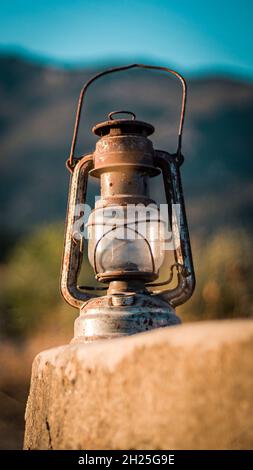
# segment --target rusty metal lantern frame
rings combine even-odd
[[[185,79],[177,72],[170,68],[140,64],[133,64],[106,70],[92,77],[82,88],[79,98],[70,153],[66,165],[71,173],[70,187],[66,225],[64,251],[61,278],[61,291],[65,300],[72,306],[80,309],[80,315],[75,324],[75,341],[88,341],[135,333],[156,327],[176,324],[180,322],[174,311],[175,307],[186,302],[192,295],[195,285],[195,277],[181,179],[180,167],[184,159],[181,152],[182,138],[186,107],[187,89]],[[175,154],[171,154],[165,151],[154,150],[153,170],[162,173],[169,213],[169,218],[171,222],[171,204],[180,204],[180,244],[174,251],[175,262],[170,268],[170,272],[166,281],[154,283],[146,282],[145,286],[148,290],[136,292],[132,289],[117,297],[112,289],[108,291],[108,295],[101,297],[96,296],[95,290],[106,290],[108,287],[78,286],[78,277],[83,257],[83,245],[82,240],[74,239],[72,230],[76,217],[75,209],[77,204],[84,204],[86,199],[88,176],[94,169],[95,158],[93,153],[82,157],[75,157],[75,152],[82,108],[87,89],[94,81],[108,74],[129,70],[135,68],[163,71],[173,75],[180,80],[182,87],[182,99],[179,125],[177,150]],[[177,287],[158,290],[152,288],[167,285],[172,281],[174,268],[177,268]],[[98,124],[93,131],[99,135],[99,129],[102,125]],[[116,112],[111,112],[108,119],[112,119]],[[138,121],[139,125],[153,126]],[[107,123],[102,123],[104,127]]]

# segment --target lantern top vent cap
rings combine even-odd
[[[155,131],[154,127],[150,124],[142,121],[136,120],[136,116],[133,112],[129,111],[114,111],[108,114],[109,120],[99,123],[92,128],[93,133],[101,137],[108,135],[113,135],[115,136],[124,134],[137,135],[141,135],[146,137],[150,135]],[[132,119],[127,119],[123,118],[119,119],[114,119],[113,116],[117,114],[128,114],[132,116]]]

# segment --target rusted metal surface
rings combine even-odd
[[[183,303],[193,294],[195,279],[180,172],[180,166],[183,161],[181,149],[186,100],[186,83],[182,76],[173,70],[162,67],[146,66],[138,63],[127,66],[108,70],[97,75],[87,82],[80,94],[70,155],[67,165],[72,174],[71,182],[61,283],[62,295],[70,305],[80,308],[81,312],[75,323],[75,338],[87,341],[136,333],[148,329],[180,323],[173,308]],[[165,282],[150,283],[158,277],[151,247],[148,240],[144,237],[149,249],[151,264],[151,271],[130,271],[118,269],[99,272],[96,262],[97,247],[104,235],[94,243],[94,266],[96,277],[100,282],[110,283],[107,296],[99,297],[86,292],[96,288],[87,286],[78,286],[78,276],[82,260],[82,241],[73,239],[73,227],[76,204],[85,204],[88,174],[100,178],[101,198],[96,204],[95,213],[98,209],[119,205],[124,208],[129,204],[155,204],[149,193],[150,178],[162,172],[168,207],[170,225],[173,226],[171,204],[180,204],[180,224],[173,233],[176,238],[174,253],[175,262],[168,269],[169,273]],[[173,155],[166,152],[154,150],[152,142],[148,137],[155,131],[151,124],[136,120],[135,114],[130,111],[114,111],[110,113],[107,121],[97,124],[92,130],[99,138],[94,153],[77,160],[74,155],[83,101],[87,88],[98,78],[110,73],[127,70],[135,67],[162,70],[173,74],[181,81],[183,92],[178,138],[177,154]],[[177,270],[178,283],[175,288],[163,290],[154,290],[154,288],[168,285],[173,281],[173,270]],[[132,119],[114,119],[115,116],[124,113],[130,114]],[[116,230],[114,225],[107,230]],[[102,287],[97,290],[108,289]]]
[[[94,168],[91,174],[98,177],[105,171],[113,170],[127,171],[129,176],[133,176],[136,170],[142,170],[147,175],[153,175],[160,174],[154,164],[154,151],[152,142],[146,137],[154,131],[154,128],[148,124],[140,121],[122,119],[117,121],[111,120],[100,123],[93,128],[93,132],[101,136],[96,144],[96,148],[94,154]],[[126,194],[130,193],[131,188],[128,188]],[[117,176],[121,176],[119,173]]]
[[[180,155],[181,153],[182,141],[182,136],[185,117],[186,106],[187,92],[187,87],[185,79],[176,71],[166,67],[146,65],[144,64],[130,64],[130,65],[109,69],[99,73],[86,82],[80,93],[77,109],[76,115],[73,135],[69,158],[66,163],[66,165],[70,172],[74,172],[73,171],[75,164],[75,151],[82,109],[83,104],[85,95],[87,90],[92,83],[98,79],[106,75],[113,73],[129,70],[134,68],[138,68],[151,70],[162,71],[173,75],[180,80],[182,88],[182,97],[180,119],[179,124],[178,135],[177,154]]]
[[[94,168],[91,172],[92,175],[100,178],[101,186],[101,199],[99,207],[107,207],[116,203],[121,207],[127,207],[130,197],[133,204],[143,203],[147,206],[151,201],[149,195],[149,180],[151,175],[160,174],[160,169],[155,167],[154,160],[155,154],[152,143],[146,135],[155,129],[147,123],[136,121],[135,118],[131,121],[124,119],[107,121],[95,126],[95,134],[99,128],[99,135],[103,135],[96,145],[96,149],[94,153]],[[102,282],[109,282],[116,279],[120,280],[129,278],[134,279],[141,279],[149,282],[157,278],[158,274],[155,268],[155,264],[152,250],[148,240],[144,237],[136,230],[135,226],[131,226],[126,218],[126,222],[122,225],[133,231],[142,238],[147,245],[150,257],[150,272],[143,272],[139,270],[135,272],[124,270],[120,271],[116,269],[111,272],[100,273],[97,267],[97,249],[99,244],[105,236],[120,227],[115,225],[114,221],[111,227],[106,227],[106,232],[98,239],[94,249],[93,262],[96,278]],[[93,212],[94,220],[96,214],[97,208]]]
[[[180,319],[176,315],[173,307],[161,299],[152,297],[144,294],[131,294],[129,295],[109,295],[91,300],[81,309],[80,315],[75,322],[73,342],[88,342],[100,339],[107,339],[121,336],[130,335],[156,328],[165,327],[180,324]]]
[[[86,199],[87,184],[89,172],[93,166],[93,160],[92,155],[88,155],[80,160],[74,170],[70,183],[70,189],[67,213],[65,237],[64,249],[61,276],[61,292],[64,298],[71,306],[79,308],[92,297],[78,288],[78,276],[81,266],[83,256],[82,251],[82,240],[77,240],[73,238],[73,226],[76,217],[75,212],[77,204],[84,204]]]
[[[135,117],[130,120],[129,119],[121,118],[116,120],[112,119],[96,124],[92,129],[93,133],[98,136],[101,137],[108,135],[112,136],[117,135],[133,135],[137,133],[146,137],[147,137],[154,133],[154,126],[149,123],[137,120]],[[109,113],[108,118],[110,117],[111,113]],[[120,111],[114,111],[114,113],[118,112]]]
[[[178,155],[172,155],[166,152],[160,151],[156,151],[156,159],[157,163],[162,170],[166,195],[167,199],[168,207],[170,211],[171,203],[180,205],[180,225],[179,229],[180,235],[180,241],[179,246],[174,252],[176,262],[182,268],[178,270],[178,283],[177,288],[156,292],[156,295],[161,295],[163,299],[169,302],[174,306],[176,306],[184,303],[190,298],[194,291],[195,285],[195,276],[191,250],[190,240],[187,220],[180,172],[180,165],[183,160],[183,156],[179,160]],[[169,212],[169,217],[171,221],[171,213]]]

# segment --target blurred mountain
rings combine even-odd
[[[0,175],[1,243],[4,248],[17,236],[40,224],[63,219],[65,215],[69,175],[65,166],[70,146],[78,97],[83,83],[97,71],[93,69],[71,70],[42,66],[14,56],[1,56],[0,61]],[[253,163],[253,135],[252,128],[253,98],[253,84],[220,77],[204,77],[187,81],[189,94],[183,148],[185,162],[182,169],[186,200],[191,230],[206,233],[222,226],[235,227],[239,226],[252,227],[253,187],[252,177]],[[106,119],[108,112],[117,109],[129,109],[137,113],[137,118],[154,124],[156,129],[153,139],[157,148],[173,152],[176,147],[176,141],[180,100],[180,88],[176,81],[166,76],[145,71],[134,70],[103,78],[90,87],[86,100],[79,133],[78,156],[93,150],[96,139],[90,131],[93,125]],[[160,196],[159,178],[153,180],[153,191],[155,196]],[[92,181],[90,202],[99,189]]]

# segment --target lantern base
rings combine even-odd
[[[181,320],[176,314],[172,306],[165,302],[157,296],[147,294],[126,293],[122,295],[109,295],[89,300],[81,309],[79,317],[75,320],[74,331],[74,337],[71,342],[90,342],[95,340],[108,339],[140,333],[151,329],[170,326],[180,324]]]

